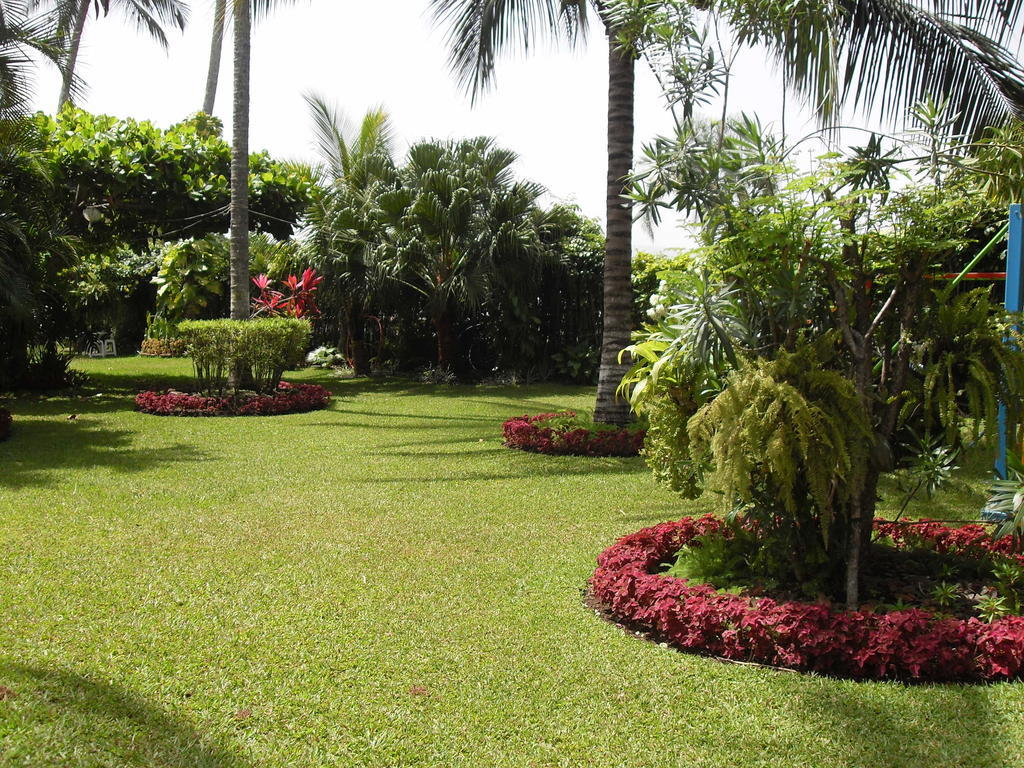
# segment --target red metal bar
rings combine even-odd
[[[964,275],[962,279],[985,280],[1006,280],[1007,272],[972,272]],[[949,280],[957,277],[960,273],[945,273],[936,275],[925,275],[926,279],[944,279]]]

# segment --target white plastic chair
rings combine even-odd
[[[112,330],[109,335],[98,337],[94,343],[90,345],[87,351],[88,356],[93,358],[97,357],[104,358],[108,356],[117,356],[116,344]]]

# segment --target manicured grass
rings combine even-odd
[[[338,394],[330,410],[291,416],[236,419],[172,419],[134,413],[130,395],[143,388],[187,385],[187,361],[129,360],[82,362],[101,394],[85,398],[14,399],[15,437],[0,447],[0,683],[16,695],[0,702],[0,766],[47,766],[374,766],[707,766],[965,766],[1024,766],[1024,688],[1016,684],[975,687],[860,684],[727,664],[663,649],[622,633],[583,608],[580,595],[598,552],[621,534],[707,507],[682,501],[656,486],[640,460],[549,457],[502,449],[499,425],[510,415],[590,406],[590,391],[565,387],[434,387],[390,382],[338,381],[311,371],[291,378],[326,384]],[[934,503],[945,516],[976,514],[980,475],[965,489]]]

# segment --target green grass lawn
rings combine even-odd
[[[126,359],[81,362],[95,384],[86,397],[12,400],[16,434],[0,447],[0,681],[15,694],[0,701],[0,766],[166,766],[175,768],[285,766],[651,766],[865,766],[1024,766],[1024,687],[1010,684],[974,687],[852,683],[735,665],[670,651],[629,636],[584,609],[580,596],[597,554],[618,536],[650,524],[706,509],[657,487],[640,460],[541,457],[502,449],[499,423],[511,414],[591,405],[590,391],[567,387],[434,387],[403,383],[336,380],[310,371],[291,378],[325,383],[337,393],[330,410],[293,416],[231,419],[166,419],[134,413],[130,397],[141,387],[187,386],[188,363],[181,361]],[[975,515],[983,479],[976,473],[972,486],[944,496],[934,507],[946,516]]]

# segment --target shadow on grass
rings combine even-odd
[[[959,766],[975,768],[997,768],[1008,764],[992,722],[993,713],[989,697],[990,685],[905,685],[898,683],[855,683],[797,677],[790,686],[791,713],[805,722],[814,722],[817,730],[833,747],[843,753],[842,765],[874,768],[924,766]],[[978,736],[965,741],[963,729],[951,734],[949,726],[950,716]]]
[[[132,765],[168,768],[246,768],[252,764],[229,744],[199,732],[190,724],[174,717],[132,692],[109,683],[90,679],[66,670],[15,664],[0,664],[0,683],[14,691],[15,698],[0,702],[6,727],[5,754],[16,761],[4,765]]]
[[[415,421],[444,422],[455,425],[465,422],[482,422],[496,425],[500,432],[501,420],[493,417],[473,416],[468,416],[464,414],[438,415],[423,413],[408,413],[373,411],[354,409],[333,408],[331,412],[340,414],[364,417],[375,417],[383,419],[406,419]],[[403,424],[401,428],[409,428],[409,424]]]
[[[518,463],[507,473],[491,473],[471,472],[446,474],[442,476],[392,477],[352,479],[347,481],[353,485],[402,484],[444,484],[454,482],[487,482],[532,479],[540,477],[577,477],[599,475],[628,475],[645,473],[649,471],[643,463],[635,459],[594,458],[586,459],[575,457],[544,457],[550,461],[542,462]],[[457,454],[437,454],[442,457]],[[425,454],[409,454],[415,456],[422,456]],[[484,452],[473,451],[474,455]],[[496,449],[504,452],[509,449]]]
[[[0,488],[17,488],[35,485],[54,486],[59,484],[61,474],[71,471],[87,473],[96,469],[108,469],[122,473],[136,473],[171,463],[204,461],[208,454],[193,445],[180,443],[157,448],[141,447],[132,443],[137,434],[126,430],[114,429],[80,420],[16,421],[16,429],[10,441],[0,444]]]
[[[385,394],[403,397],[428,396],[438,398],[454,399],[483,404],[491,407],[500,406],[512,409],[512,415],[520,415],[525,407],[531,411],[538,408],[558,409],[565,408],[564,399],[577,397],[583,394],[592,394],[593,388],[551,383],[527,384],[519,386],[479,384],[427,384],[404,378],[375,378],[341,379],[335,376],[311,374],[308,370],[302,374],[302,380],[329,386],[334,383],[338,395]],[[538,400],[550,400],[551,402],[532,402]],[[494,399],[505,399],[505,403],[498,402]]]

